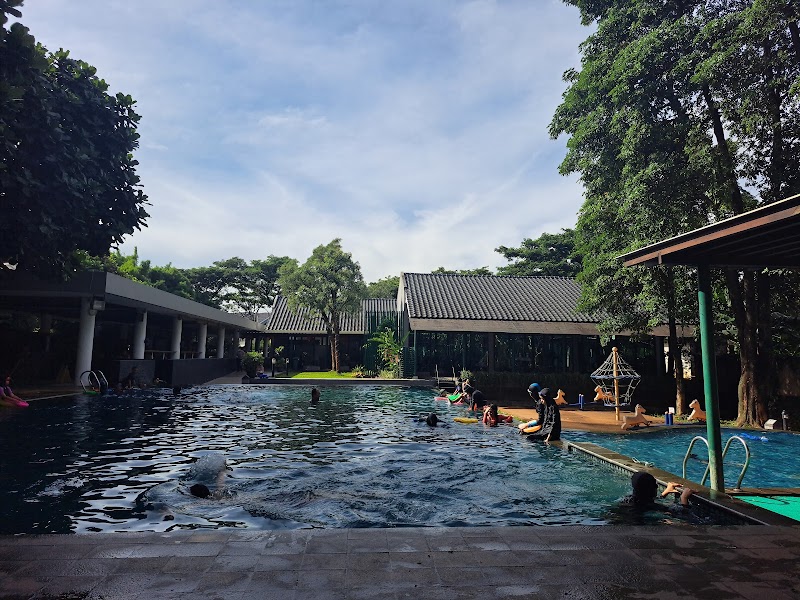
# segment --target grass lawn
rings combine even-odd
[[[352,379],[352,375],[349,373],[337,373],[333,371],[305,371],[302,372],[291,374],[288,378],[299,379]],[[287,378],[285,374],[283,375],[276,375],[276,378]]]

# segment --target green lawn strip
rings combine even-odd
[[[306,371],[292,374],[288,378],[297,379],[353,379],[350,373],[337,373],[333,371]],[[276,378],[287,378],[284,374],[283,376],[276,376]]]

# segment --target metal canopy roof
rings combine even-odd
[[[800,194],[789,198],[648,246],[621,256],[625,266],[666,264],[679,265],[733,266],[745,268],[772,267],[800,267]]]

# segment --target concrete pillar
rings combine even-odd
[[[665,338],[660,336],[654,336],[654,344],[656,367],[656,375],[659,377],[663,377],[666,373],[667,370],[665,364],[665,354],[664,350],[665,346]],[[673,349],[670,347],[670,355],[673,355]]]
[[[144,359],[145,353],[145,343],[147,328],[148,315],[147,311],[143,311],[137,315],[137,320],[134,327],[132,353],[132,358],[140,360]]]
[[[175,316],[173,322],[171,344],[171,359],[180,359],[182,328],[182,318],[179,316]]]
[[[226,332],[225,327],[221,326],[218,329],[217,352],[217,358],[224,358],[224,354],[225,334]]]
[[[91,309],[91,299],[82,297],[81,301],[80,318],[74,377],[74,383],[80,386],[80,377],[83,372],[91,370],[95,324],[96,310]]]
[[[205,359],[206,355],[207,326],[208,327],[207,323],[200,323],[198,331],[197,350],[197,357]]]
[[[233,349],[234,353],[239,349],[240,339],[240,333],[238,329],[234,331],[233,338]]]

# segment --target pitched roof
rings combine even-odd
[[[312,316],[307,308],[300,306],[296,312],[292,312],[289,308],[285,297],[279,296],[274,303],[271,317],[265,325],[268,333],[315,334],[327,334],[327,329],[321,318]],[[362,301],[360,312],[353,315],[342,315],[340,333],[345,334],[365,334],[365,315],[369,313],[394,313],[397,309],[397,300],[389,298],[369,298]]]
[[[597,323],[598,319],[577,309],[581,288],[574,279],[562,277],[532,277],[404,273],[403,277],[405,298],[410,319],[421,319],[569,323]]]

